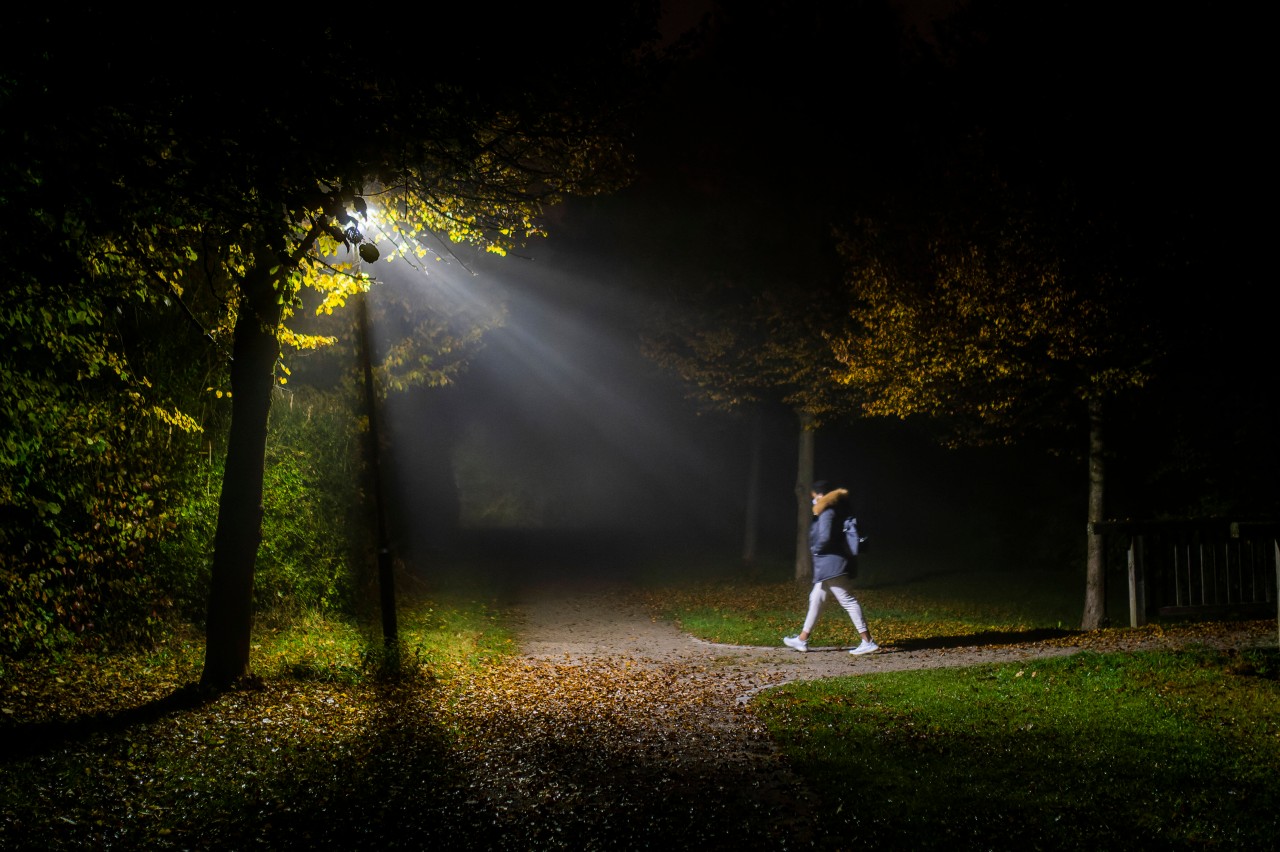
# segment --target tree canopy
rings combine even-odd
[[[1143,316],[1123,309],[1132,299],[1123,280],[1106,270],[1086,270],[1088,258],[1068,257],[1029,226],[1010,218],[986,234],[956,237],[936,230],[920,232],[904,242],[868,221],[858,232],[847,232],[841,244],[847,265],[854,330],[846,336],[831,336],[832,348],[845,368],[838,381],[862,390],[866,414],[898,417],[927,416],[950,424],[950,440],[957,443],[1007,442],[1052,430],[1079,418],[1087,401],[1110,399],[1144,383],[1152,345]]]
[[[263,453],[271,387],[285,380],[281,346],[324,343],[287,332],[286,320],[303,305],[300,290],[309,286],[322,293],[321,310],[336,307],[370,283],[366,266],[378,258],[417,253],[424,234],[502,254],[542,234],[541,213],[567,195],[606,192],[629,179],[622,125],[654,29],[653,8],[640,2],[594,18],[589,34],[570,28],[568,16],[543,10],[509,13],[485,31],[459,13],[426,16],[384,41],[342,7],[314,7],[284,16],[207,16],[197,28],[170,16],[130,14],[115,8],[25,9],[20,13],[24,40],[6,55],[1,76],[5,115],[22,117],[5,132],[14,160],[10,176],[27,182],[26,208],[43,217],[48,240],[77,270],[74,280],[54,271],[35,274],[47,293],[65,285],[92,294],[105,276],[84,262],[96,246],[121,268],[129,292],[177,300],[230,355],[231,423],[214,558],[204,682],[223,687],[246,671],[254,562],[261,522]]]

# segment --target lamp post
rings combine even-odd
[[[373,378],[370,342],[368,328],[368,291],[359,294],[359,334],[366,403],[369,423],[368,456],[376,518],[377,569],[380,597],[380,605],[384,644],[389,651],[395,649],[398,644],[395,589],[380,470],[379,452],[380,442],[377,413],[377,400]]]

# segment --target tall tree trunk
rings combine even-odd
[[[758,546],[762,456],[763,452],[763,416],[760,408],[756,406],[751,415],[750,453],[744,524],[744,536],[742,558],[744,565],[752,566],[756,559]]]
[[[206,651],[201,686],[218,691],[229,687],[248,673],[253,608],[252,601],[256,556],[261,539],[265,447],[275,365],[279,352],[277,335],[283,311],[270,274],[265,268],[252,269],[243,284],[243,297],[235,327],[231,369],[232,413],[216,531],[206,627]]]
[[[803,410],[797,410],[799,429],[799,448],[795,492],[797,503],[797,523],[795,545],[795,579],[799,582],[809,582],[812,578],[812,560],[809,548],[808,534],[812,516],[811,488],[813,481],[815,450],[815,439],[814,420],[811,414]]]
[[[1089,449],[1088,460],[1089,482],[1086,575],[1086,593],[1081,627],[1085,630],[1092,630],[1107,626],[1105,560],[1103,536],[1097,532],[1097,525],[1104,520],[1105,502],[1105,471],[1102,403],[1098,400],[1090,400],[1089,405]]]

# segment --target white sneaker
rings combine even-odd
[[[879,645],[871,640],[863,640],[857,647],[848,651],[852,655],[861,655],[871,653],[879,649]]]
[[[807,641],[801,639],[797,636],[789,636],[783,638],[784,644],[793,649],[800,652],[807,652]]]

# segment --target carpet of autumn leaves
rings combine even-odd
[[[0,849],[408,848],[493,849],[740,847],[744,833],[770,848],[788,848],[792,826],[802,824],[803,795],[746,709],[734,705],[735,684],[711,672],[607,658],[576,666],[508,658],[478,669],[459,668],[440,677],[420,673],[394,682],[329,682],[284,676],[255,679],[234,692],[205,700],[188,687],[198,673],[194,648],[141,668],[135,658],[68,668],[51,677],[9,677],[4,684],[0,774]]]

